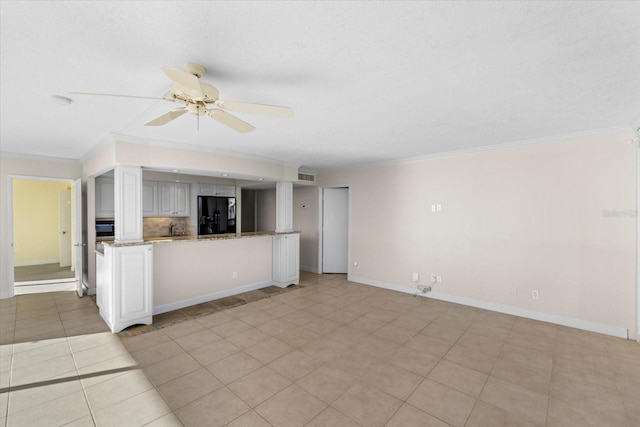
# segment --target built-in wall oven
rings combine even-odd
[[[98,219],[95,221],[96,235],[97,238],[106,238],[110,237],[113,238],[115,234],[115,224],[113,219],[109,220],[105,219]]]

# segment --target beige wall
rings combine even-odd
[[[257,222],[257,231],[274,231],[276,227],[276,189],[271,189],[267,190],[256,190],[256,200],[257,206],[256,210]]]
[[[303,270],[318,273],[318,226],[319,222],[318,209],[318,200],[319,194],[318,187],[314,186],[305,187],[301,186],[293,188],[293,229],[301,232],[300,239],[300,268]]]
[[[155,244],[153,257],[154,271],[154,312],[159,313],[229,295],[246,291],[250,288],[260,288],[271,284],[272,268],[272,236],[261,236],[236,239],[209,240],[194,242],[183,242]],[[238,273],[235,279],[233,272]]]
[[[2,196],[0,200],[0,298],[6,298],[12,296],[12,271],[9,267],[13,262],[12,251],[9,250],[10,244],[11,217],[9,207],[11,203],[10,197],[11,193],[11,177],[33,177],[75,180],[81,177],[82,169],[79,162],[69,161],[55,161],[36,158],[14,157],[6,155],[0,155],[0,187]]]
[[[34,265],[59,262],[60,258],[59,245],[59,209],[58,204],[59,190],[70,189],[70,184],[57,181],[49,181],[13,179],[13,196],[14,266]]]
[[[350,188],[350,260],[359,262],[359,268],[349,267],[349,277],[356,281],[407,290],[416,288],[411,281],[413,272],[420,272],[421,283],[428,284],[431,273],[442,275],[442,283],[435,286],[432,296],[516,313],[619,335],[625,328],[635,337],[636,255],[636,182],[635,145],[626,143],[632,136],[631,132],[561,141],[357,170],[331,173],[320,177],[320,185],[347,184]],[[442,212],[431,213],[431,204],[441,204]],[[539,290],[539,299],[532,299],[532,290]]]

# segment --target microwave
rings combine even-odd
[[[96,220],[95,224],[96,232],[96,237],[114,237],[115,233],[115,225],[114,220]]]

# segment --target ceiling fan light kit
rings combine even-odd
[[[188,113],[197,117],[206,115],[220,123],[229,127],[240,133],[252,132],[256,128],[226,111],[242,112],[287,118],[293,117],[293,111],[288,107],[260,104],[256,104],[237,101],[224,101],[219,98],[219,91],[214,87],[199,80],[205,73],[205,67],[197,64],[187,63],[184,67],[184,71],[167,67],[161,67],[162,70],[171,81],[171,91],[168,98],[159,98],[136,96],[75,92],[70,93],[81,95],[91,95],[125,97],[145,99],[152,99],[183,103],[183,107],[174,109],[146,123],[145,126],[162,126],[174,120],[188,112]]]

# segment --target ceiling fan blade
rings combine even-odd
[[[246,112],[267,115],[281,117],[293,117],[294,114],[292,110],[288,107],[249,103],[234,101],[225,101],[219,100],[215,103],[219,108],[239,112]]]
[[[198,76],[179,70],[166,67],[160,67],[169,78],[175,84],[188,95],[196,100],[201,100],[204,96]]]
[[[213,109],[215,110],[208,110],[207,112],[210,117],[215,120],[241,133],[245,133],[253,131],[255,127],[232,115],[221,110]]]
[[[102,96],[115,97],[130,98],[139,99],[160,100],[172,102],[176,102],[174,99],[164,98],[150,97],[140,96],[124,95],[114,94],[98,93],[76,92],[70,91],[72,92],[66,92],[69,94],[86,96]]]
[[[145,123],[145,126],[158,126],[163,125],[181,116],[187,112],[187,108],[183,108],[179,109],[176,109],[168,112],[160,116],[155,119]]]

